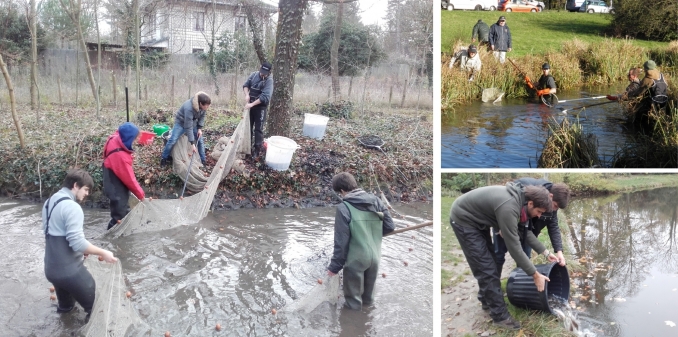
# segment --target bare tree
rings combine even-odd
[[[22,149],[26,147],[24,136],[22,129],[21,122],[17,114],[16,107],[16,103],[13,86],[10,75],[5,64],[1,52],[0,55],[0,69],[4,77],[7,87],[9,93],[12,117],[14,122],[17,129],[17,133],[19,137],[20,145]]]
[[[240,2],[242,3],[247,16],[247,20],[253,35],[253,42],[254,48],[260,63],[264,63],[267,59],[266,54],[264,50],[262,37],[261,34],[262,29],[261,27],[261,23],[254,15],[254,5],[251,0],[244,0]]]
[[[87,48],[84,35],[80,21],[82,9],[82,0],[59,0],[62,7],[68,15],[75,26],[76,26],[78,39],[81,45],[84,56],[88,78],[93,96],[94,99],[98,101],[98,93],[96,89],[96,83],[94,79],[90,60],[87,52]]]
[[[37,82],[38,73],[37,64],[37,19],[36,0],[30,0],[28,12],[26,16],[28,21],[28,26],[31,37],[31,63],[30,72],[31,82],[30,91],[31,109],[39,111],[39,90]],[[39,116],[36,114],[37,119],[39,124]]]

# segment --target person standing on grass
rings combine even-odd
[[[547,62],[542,65],[542,74],[538,81],[537,86],[537,95],[540,96],[554,94],[557,92],[557,89],[554,77],[550,73],[550,66]]]
[[[270,75],[272,65],[268,62],[263,62],[259,71],[252,73],[243,85],[243,91],[245,95],[246,101],[245,109],[249,109],[250,119],[250,130],[254,138],[253,147],[253,158],[258,158],[261,152],[263,141],[263,128],[266,118],[266,109],[270,102],[273,90],[273,79]]]
[[[472,33],[472,42],[476,42],[478,39],[478,45],[481,46],[485,45],[489,45],[489,35],[490,27],[486,23],[479,19],[473,28]]]
[[[493,52],[495,58],[499,60],[501,64],[505,63],[506,59],[506,52],[510,52],[512,49],[512,44],[511,33],[509,28],[506,24],[506,20],[504,16],[500,16],[497,22],[490,27],[489,36],[489,40],[490,48]]]
[[[500,281],[501,274],[497,264],[490,230],[502,233],[507,249],[519,267],[523,269],[527,275],[531,275],[539,292],[543,291],[549,278],[539,273],[523,251],[520,242],[521,237],[538,252],[545,255],[552,262],[557,261],[557,257],[549,253],[544,246],[527,227],[531,218],[540,216],[545,212],[551,211],[552,203],[547,189],[542,186],[523,186],[517,183],[510,182],[503,186],[486,186],[468,192],[455,200],[450,210],[450,223],[479,287],[478,298],[484,311],[488,309],[495,325],[510,329],[519,329],[520,325],[510,314],[504,301]]]
[[[95,298],[95,281],[83,263],[83,255],[93,254],[102,257],[104,261],[112,263],[117,261],[112,252],[95,246],[86,240],[83,232],[84,214],[79,204],[89,193],[93,185],[93,178],[84,170],[76,169],[68,172],[61,189],[53,195],[45,202],[42,212],[42,228],[45,238],[44,272],[47,280],[53,284],[58,302],[57,313],[64,313],[69,312],[74,309],[76,300],[87,313],[91,313]]]
[[[561,183],[554,184],[544,179],[536,179],[528,177],[523,177],[514,181],[525,186],[542,186],[549,191],[552,201],[552,212],[545,212],[539,217],[531,218],[528,229],[533,233],[535,237],[539,236],[543,228],[547,228],[552,246],[560,265],[565,267],[566,261],[563,252],[563,247],[557,214],[558,209],[565,209],[569,205],[570,193],[569,187],[565,184]],[[500,231],[494,234],[494,246],[498,268],[500,275],[505,261],[505,255],[507,251],[506,245]],[[532,248],[525,241],[521,239],[521,245],[527,257],[531,257]]]
[[[463,49],[458,52],[454,54],[449,64],[449,68],[452,69],[456,61],[456,60],[460,60],[460,68],[464,71],[468,72],[469,76],[468,81],[470,82],[474,80],[474,76],[480,72],[482,64],[477,49],[475,45],[471,44],[468,49],[465,50]]]
[[[378,197],[359,188],[353,176],[345,171],[332,177],[332,184],[333,190],[342,196],[343,202],[337,206],[335,218],[334,249],[333,256],[327,272],[329,276],[334,276],[342,269],[344,270],[343,287],[346,301],[345,305],[350,309],[361,310],[363,306],[368,306],[372,304],[374,299],[373,293],[378,273],[379,263],[381,255],[381,243],[383,235],[390,233],[395,229],[393,221],[387,208]]]
[[[206,160],[202,130],[205,124],[205,115],[211,104],[211,98],[205,93],[200,91],[191,98],[184,102],[175,115],[175,122],[170,137],[165,146],[161,156],[161,167],[169,164],[172,149],[182,134],[186,134],[189,142],[192,146],[192,153],[198,152],[203,166],[206,165]]]
[[[103,156],[103,176],[104,194],[110,199],[110,207],[111,219],[107,225],[109,230],[125,217],[129,211],[129,199],[130,191],[140,200],[145,199],[145,194],[135,176],[133,168],[133,155],[134,151],[132,147],[134,142],[140,133],[138,127],[129,121],[120,126],[116,132],[109,137],[104,147]]]

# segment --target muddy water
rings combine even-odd
[[[564,119],[574,122],[578,119],[572,113],[562,114],[561,109],[570,109],[583,105],[608,101],[606,98],[600,99],[560,103],[554,108],[550,108],[534,100],[504,98],[499,104],[476,102],[469,105],[457,106],[456,110],[442,117],[441,134],[441,164],[443,168],[533,168],[537,166],[538,159],[549,133],[549,121],[555,120],[560,122]],[[603,162],[608,162],[621,145],[625,142],[633,139],[634,131],[626,129],[622,120],[621,110],[616,102],[588,108],[579,114],[579,121],[584,127],[585,132],[597,135],[599,149],[598,153]],[[578,91],[558,91],[559,100],[564,100],[598,96],[623,91],[624,85],[615,87],[595,88]]]
[[[678,216],[678,188],[664,188],[603,198],[585,199],[571,202],[566,211],[571,232],[570,237],[575,254],[587,268],[586,272],[580,274],[574,273],[573,297],[582,327],[602,336],[678,336],[677,328],[667,325],[667,321],[678,324],[678,238],[677,230]]]
[[[124,237],[108,242],[96,242],[113,251],[121,260],[127,283],[133,293],[134,305],[141,317],[157,332],[171,331],[173,336],[337,336],[386,335],[430,336],[432,332],[432,231],[430,227],[388,237],[383,240],[380,270],[388,276],[378,278],[374,306],[361,313],[344,310],[340,305],[323,304],[309,314],[280,312],[275,316],[270,313],[272,308],[280,309],[312,289],[324,274],[332,254],[334,208],[245,210],[212,213],[197,226],[180,227],[170,230]],[[68,336],[85,322],[80,307],[76,312],[63,315],[55,314],[56,305],[49,300],[48,284],[43,272],[44,239],[40,231],[40,206],[0,198],[0,289],[3,299],[0,308],[0,336]],[[397,221],[398,227],[421,222],[432,217],[431,204],[395,205],[400,213],[413,216]],[[85,209],[85,233],[89,239],[103,232],[109,214],[105,210]],[[213,330],[217,322],[224,327],[219,334]]]

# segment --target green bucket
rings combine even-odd
[[[155,134],[159,137],[161,137],[163,133],[171,129],[170,128],[170,127],[166,125],[162,124],[157,124],[153,125],[153,130]]]

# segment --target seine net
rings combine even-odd
[[[212,172],[208,177],[200,169],[200,161],[194,159],[188,176],[187,189],[198,193],[182,199],[161,199],[152,201],[148,198],[134,206],[125,218],[102,237],[106,240],[137,233],[162,230],[197,223],[207,215],[219,184],[228,174],[242,155],[250,153],[250,131],[249,110],[245,110],[239,123],[230,139],[222,139],[213,151],[222,152]],[[96,281],[96,299],[89,321],[80,331],[82,336],[149,336],[151,332],[150,327],[140,319],[130,300],[126,295],[127,289],[120,262],[112,264],[96,261],[98,259],[88,258],[84,263]],[[184,135],[173,148],[172,153],[174,160],[173,169],[180,177],[185,178],[190,161],[188,154],[189,144]]]
[[[336,304],[342,296],[340,289],[340,283],[341,283],[339,275],[332,276],[326,275],[322,283],[315,286],[306,294],[288,305],[284,307],[283,311],[291,312],[302,311],[308,314],[324,302],[328,302],[331,304]]]

